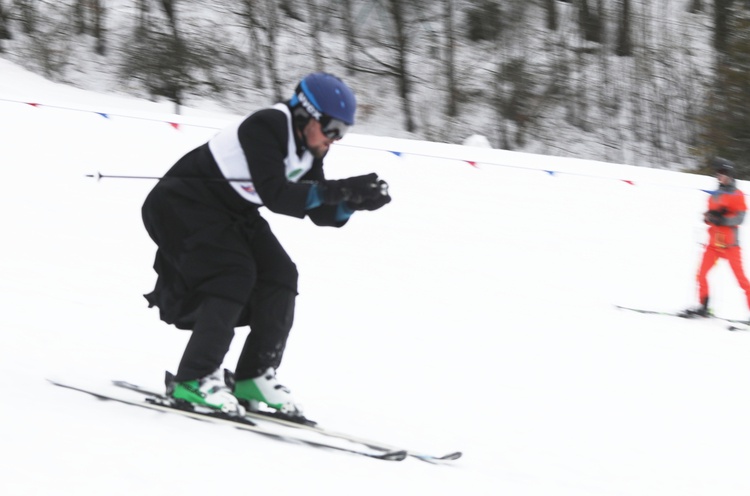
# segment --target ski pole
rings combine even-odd
[[[97,172],[94,174],[86,174],[85,177],[90,178],[95,178],[98,182],[102,179],[127,179],[150,180],[175,179],[184,180],[204,181],[213,182],[248,182],[251,180],[247,178],[220,178],[171,176],[147,176],[125,175],[112,175],[104,174]]]

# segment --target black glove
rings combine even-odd
[[[318,187],[323,203],[330,205],[337,205],[343,201],[348,201],[354,203],[361,203],[366,200],[376,198],[381,195],[377,174],[372,173],[366,175],[358,176],[337,180],[328,180],[319,182]]]
[[[391,198],[388,192],[388,185],[384,180],[379,180],[377,184],[378,184],[379,193],[377,197],[363,200],[362,202],[357,203],[350,201],[346,202],[347,207],[352,210],[364,210],[373,211],[378,209],[391,202]]]
[[[705,212],[704,219],[706,223],[711,224],[718,226],[724,225],[724,216],[722,212],[713,210]]]

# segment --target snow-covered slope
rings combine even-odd
[[[694,277],[705,229],[700,220],[711,178],[613,165],[358,135],[348,136],[331,152],[327,168],[330,178],[375,171],[389,181],[394,202],[376,213],[357,213],[343,230],[319,228],[306,221],[265,214],[301,272],[297,318],[280,376],[321,424],[421,450],[462,450],[466,455],[452,467],[435,467],[413,460],[389,463],[272,441],[252,434],[110,403],[50,386],[47,377],[103,384],[116,377],[158,388],[164,369],[174,369],[189,335],[163,324],[140,296],[152,288],[154,248],[140,222],[140,205],[154,182],[146,180],[91,180],[87,173],[160,175],[183,153],[206,140],[228,116],[194,115],[198,126],[169,126],[176,119],[150,104],[55,86],[0,60],[0,125],[2,241],[0,250],[0,382],[5,399],[0,426],[3,460],[0,493],[10,495],[320,494],[551,495],[746,495],[750,490],[750,401],[746,392],[750,368],[750,333],[731,333],[714,324],[615,311],[613,303],[672,310],[694,303]],[[743,318],[750,314],[727,266],[719,264],[711,275],[716,313]],[[245,329],[226,360],[233,368]]]

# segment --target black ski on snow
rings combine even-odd
[[[674,312],[667,312],[655,310],[628,307],[615,305],[617,309],[646,314],[668,316],[687,319],[708,320],[712,320],[727,324],[726,325],[726,329],[730,331],[750,331],[750,324],[745,321],[724,318],[711,315],[705,317],[699,316],[692,316]]]
[[[218,411],[206,413],[180,407],[161,395],[150,396],[142,401],[125,399],[89,389],[48,379],[51,384],[60,387],[88,394],[100,400],[111,401],[162,412],[179,414],[186,417],[218,424],[228,425],[238,429],[253,432],[274,439],[290,442],[297,442],[318,448],[331,449],[382,460],[395,461],[402,461],[408,456],[404,450],[376,450],[372,452],[339,446],[335,444],[310,440],[293,434],[282,434],[270,431],[259,426],[250,419],[242,417],[235,417]]]
[[[404,452],[409,456],[429,463],[441,463],[459,459],[463,455],[459,451],[446,454],[441,456],[423,453],[412,450],[405,450],[379,442],[373,441],[349,434],[328,430],[307,419],[301,422],[286,418],[282,418],[262,412],[248,411],[245,417],[251,420],[255,419],[270,422],[288,427],[312,431],[328,437],[340,439],[360,444],[368,448],[387,453],[397,453]],[[113,381],[113,385],[123,388],[157,399],[164,399],[164,394],[124,381]]]

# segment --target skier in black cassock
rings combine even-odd
[[[354,121],[356,101],[352,92],[338,77],[325,73],[313,73],[302,79],[290,100],[255,112],[182,157],[153,188],[141,209],[145,227],[158,248],[154,265],[158,277],[154,291],[145,296],[151,306],[159,307],[161,320],[192,332],[173,381],[167,385],[168,395],[231,413],[242,413],[245,405],[256,407],[262,404],[290,415],[303,415],[288,390],[277,382],[276,375],[293,321],[298,274],[296,267],[258,211],[262,205],[277,213],[300,218],[307,216],[318,226],[342,227],[355,210],[376,210],[391,201],[386,183],[373,174],[326,181],[322,162],[332,143],[341,138]],[[220,368],[234,336],[234,328],[247,325],[251,329],[235,369],[235,384],[227,384]]]

